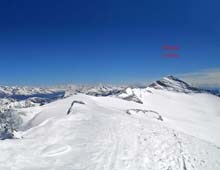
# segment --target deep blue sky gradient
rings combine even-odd
[[[210,68],[219,68],[220,64],[220,16],[219,9],[220,3],[216,0],[211,1],[199,0],[192,1],[188,0],[182,1],[172,0],[168,1],[160,0],[82,0],[78,1],[72,0],[5,0],[0,2],[0,84],[15,84],[42,85],[68,83],[132,83],[146,80],[170,74],[176,74],[195,71]],[[162,56],[165,52],[161,47],[166,44],[179,46],[180,50],[176,52],[181,57],[177,58],[166,58]]]

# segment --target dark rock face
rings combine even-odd
[[[68,115],[72,112],[74,104],[86,104],[84,102],[80,101],[74,100],[71,104],[70,108],[68,109],[67,114]]]
[[[98,96],[110,96],[119,94],[121,91],[116,89],[111,89],[113,90],[105,91],[89,91],[86,93],[87,95]]]
[[[144,103],[134,94],[133,94],[131,95],[130,95],[126,97],[122,98],[123,99],[129,101],[131,101],[142,104]]]
[[[136,109],[128,109],[130,110],[126,110],[126,113],[129,115],[141,115],[141,114],[145,116],[147,117],[145,118],[153,119],[161,121],[163,121],[163,119],[161,115],[157,112],[152,110],[148,110]]]

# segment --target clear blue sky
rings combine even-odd
[[[0,6],[0,84],[49,84],[72,83],[115,83],[136,82],[145,80],[170,74],[178,74],[188,72],[194,72],[201,69],[219,68],[220,64],[220,14],[219,9],[220,3],[216,0],[211,1],[199,0],[194,1],[190,0],[181,1],[173,0],[168,1],[160,0],[82,0],[79,1],[72,0],[1,0]],[[163,57],[164,52],[161,47],[166,44],[179,46],[180,50],[176,52],[179,54],[180,58],[167,58]]]

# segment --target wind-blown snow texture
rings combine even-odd
[[[53,102],[46,105],[20,109],[23,113],[23,126],[17,133],[22,139],[0,141],[0,169],[3,170],[101,170],[220,170],[220,98],[208,93],[200,93],[192,91],[186,93],[178,87],[178,90],[160,89],[151,86],[146,88],[129,88],[116,95],[104,96],[93,96],[85,94],[76,94]],[[130,95],[137,97],[142,102],[128,101],[122,98]],[[189,87],[185,86],[181,87],[185,89]]]

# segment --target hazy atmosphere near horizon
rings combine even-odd
[[[128,0],[114,0],[108,1],[98,0],[94,1],[84,0],[80,1],[68,0],[61,1],[57,0],[41,0],[37,1],[21,0],[19,1],[13,0],[0,1],[0,54],[1,58],[0,69],[1,84],[10,85],[48,85],[72,83],[104,83],[121,84],[144,83],[168,75],[173,75],[181,77],[196,85],[207,86],[220,86],[220,49],[220,32],[219,7],[220,3],[216,0],[209,3],[205,0],[195,1],[178,1],[174,0],[166,1],[161,0],[155,1],[151,1],[140,0],[136,1]],[[167,50],[162,47],[168,45],[178,47],[178,50]],[[166,57],[167,53],[175,53],[176,57]]]

